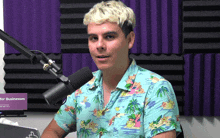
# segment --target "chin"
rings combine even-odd
[[[97,65],[97,68],[102,71],[106,70],[112,67],[109,65],[105,65],[101,64],[103,65]]]
[[[98,60],[94,60],[96,65],[98,69],[103,71],[111,68],[114,66],[114,62],[113,62],[110,60],[106,62],[99,62]]]
[[[98,69],[102,71],[107,70],[105,69],[109,69],[109,67],[103,66],[98,66]]]

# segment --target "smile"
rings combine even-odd
[[[97,60],[100,62],[104,62],[108,60],[109,58],[109,56],[101,56],[99,57],[98,55]]]
[[[110,56],[108,56],[98,56],[98,58],[106,58]]]

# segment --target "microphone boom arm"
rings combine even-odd
[[[36,64],[34,63],[39,62],[43,65],[43,70],[48,72],[58,78],[60,82],[55,86],[43,93],[43,95],[46,101],[49,105],[51,104],[55,104],[55,103],[63,98],[67,95],[79,88],[84,84],[93,78],[93,75],[90,69],[85,67],[79,71],[73,74],[68,77],[63,76],[65,75],[60,74],[60,67],[58,67],[55,63],[55,62],[50,59],[42,52],[38,50],[29,50],[28,48],[0,29],[0,39],[1,39],[23,54],[28,58],[30,59],[32,64]],[[39,52],[41,55],[36,54],[35,52]],[[78,78],[77,82],[74,78]]]
[[[0,39],[2,39],[2,40],[10,45],[21,53],[25,55],[26,57],[30,59],[31,63],[33,64],[37,63],[35,62],[36,60],[36,55],[31,52],[28,48],[12,37],[5,32],[0,29]]]
[[[9,35],[5,32],[0,29],[0,39],[1,39],[17,50],[28,58],[29,58],[32,64],[41,63],[43,66],[43,70],[48,72],[53,75],[61,81],[65,83],[67,83],[68,78],[61,74],[56,74],[59,73],[60,73],[61,69],[55,63],[55,62],[50,59],[42,52],[38,50],[30,50],[29,48],[22,44],[14,38]],[[34,52],[38,52],[42,55],[37,55],[36,53],[32,53]],[[45,63],[48,61],[50,63]]]

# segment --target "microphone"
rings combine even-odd
[[[44,91],[43,95],[46,101],[49,105],[54,104],[55,104],[59,101],[65,98],[65,97],[73,92],[78,89],[87,82],[93,78],[93,75],[91,71],[88,67],[84,67],[68,77],[68,81],[65,82],[67,83],[61,82],[60,82],[55,86],[51,88],[45,92]]]
[[[39,61],[44,67],[42,68],[46,71],[55,76],[61,81],[55,86],[43,93],[43,95],[45,99],[48,104],[54,104],[61,100],[73,92],[78,89],[87,82],[93,78],[93,75],[91,71],[88,67],[85,67],[73,74],[68,77],[68,78],[61,74],[56,74],[61,72],[61,68],[57,65],[56,65],[54,61],[53,61],[49,58],[42,52],[38,50],[31,50],[6,33],[0,29],[0,39],[1,39],[23,54],[24,55],[31,60],[31,63],[34,64]],[[42,54],[40,56],[33,53],[31,52],[38,52]],[[44,61],[45,58],[46,60],[49,64],[46,64]]]

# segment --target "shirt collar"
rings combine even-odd
[[[132,61],[130,65],[126,71],[122,78],[119,82],[116,88],[119,89],[121,89],[127,91],[131,91],[132,85],[134,84],[137,72],[138,72],[138,67],[134,58],[131,59]],[[88,82],[89,85],[90,83],[90,85],[89,89],[91,90],[98,87],[98,86],[102,86],[101,81],[102,76],[102,72],[103,71],[99,70],[95,72],[93,72],[93,77],[94,75],[93,79]]]

